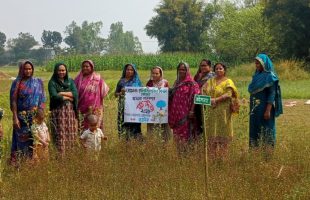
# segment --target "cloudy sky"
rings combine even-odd
[[[41,43],[40,39],[43,31],[44,30],[59,31],[64,38],[65,27],[75,20],[79,26],[84,21],[92,22],[103,21],[102,37],[106,38],[108,34],[111,23],[122,22],[124,31],[133,31],[134,35],[138,37],[142,45],[144,52],[155,52],[159,50],[156,38],[151,39],[146,34],[144,27],[155,14],[153,10],[159,5],[160,0],[25,0],[1,0],[0,23],[0,31],[6,34],[7,38],[16,38],[20,32],[28,32],[35,37],[35,39]]]

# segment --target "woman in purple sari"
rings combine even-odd
[[[25,61],[20,63],[18,76],[17,77],[12,84],[10,92],[10,107],[13,114],[13,131],[11,151],[11,163],[14,164],[16,163],[17,154],[30,158],[32,158],[33,148],[32,150],[33,142],[33,136],[30,128],[32,124],[33,120],[33,116],[35,115],[37,109],[43,109],[45,106],[45,96],[43,84],[42,80],[38,78],[33,77],[34,69],[33,64],[29,61]]]
[[[82,62],[82,68],[80,72],[74,81],[78,91],[79,100],[78,103],[78,110],[81,112],[85,119],[87,119],[86,115],[90,114],[94,114],[98,116],[98,127],[103,130],[103,114],[104,110],[103,106],[104,102],[104,98],[108,94],[109,88],[102,77],[98,74],[94,72],[95,64],[90,60],[86,60]],[[82,125],[84,130],[88,129],[89,126],[87,120],[84,120]]]

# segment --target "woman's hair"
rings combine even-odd
[[[215,69],[217,65],[221,65],[224,69],[226,73],[227,68],[226,65],[220,62],[216,63],[213,67],[214,73],[215,71]]]
[[[202,59],[200,63],[201,64],[204,60],[207,64],[207,65],[211,67],[212,64],[210,60],[206,59]]]

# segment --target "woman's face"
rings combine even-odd
[[[225,76],[225,69],[221,64],[217,64],[219,65],[216,65],[215,70],[216,75],[219,77],[221,77]]]
[[[153,81],[160,81],[161,76],[160,71],[160,69],[156,68],[152,70],[152,77]]]
[[[178,75],[180,80],[181,80],[185,79],[187,70],[186,69],[185,65],[183,64],[182,63],[178,70]]]
[[[134,73],[134,69],[130,64],[128,67],[127,65],[126,71],[125,78],[130,79],[133,77],[135,72]]]
[[[264,70],[262,65],[261,64],[258,60],[255,60],[255,65],[257,70],[261,72],[262,71]]]
[[[92,72],[92,67],[90,63],[88,62],[84,62],[82,65],[82,72],[83,76],[86,76],[91,74]]]
[[[66,75],[66,69],[64,65],[60,65],[57,72],[59,80],[60,79],[64,79],[64,78]]]
[[[209,73],[211,70],[211,66],[207,64],[207,62],[206,61],[202,61],[200,64],[200,69],[201,73]]]
[[[28,78],[32,76],[33,72],[33,70],[31,64],[27,63],[24,65],[23,73],[23,77],[26,78]]]

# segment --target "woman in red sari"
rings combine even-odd
[[[184,62],[180,62],[177,68],[177,79],[174,84],[172,89],[170,91],[169,98],[169,102],[168,121],[170,126],[173,130],[174,136],[178,143],[186,143],[188,142],[197,135],[198,129],[197,125],[195,121],[194,108],[195,108],[194,99],[195,94],[199,94],[200,90],[198,85],[193,79],[190,74],[189,65]]]
[[[77,88],[79,97],[78,104],[78,110],[81,112],[85,119],[87,119],[86,115],[90,114],[94,114],[98,116],[98,124],[99,128],[103,130],[103,111],[104,97],[108,94],[109,88],[105,82],[100,75],[94,72],[94,67],[95,69],[94,63],[90,60],[86,60],[82,62],[82,69],[78,75],[75,79],[75,84]],[[87,120],[84,120],[82,125],[84,130],[88,129],[88,124]]]

